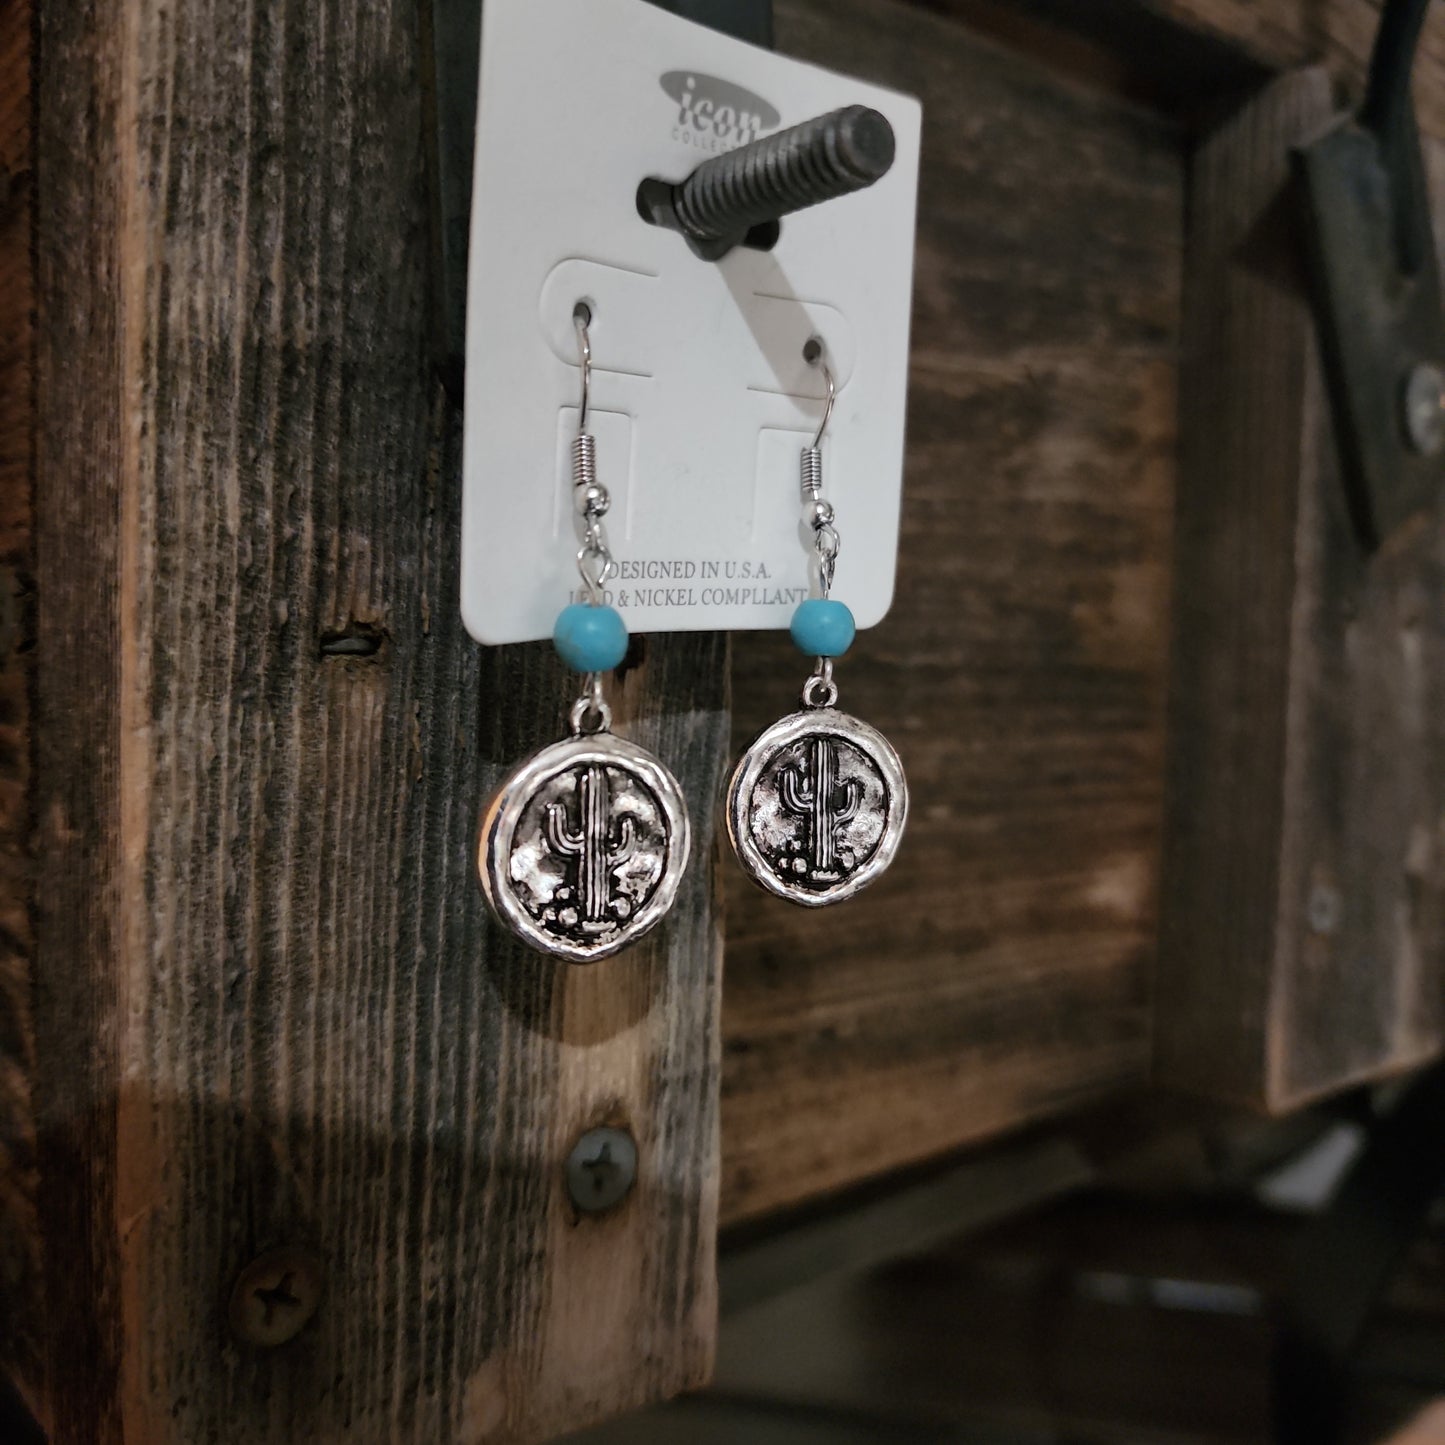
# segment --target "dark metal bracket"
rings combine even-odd
[[[1425,174],[1410,90],[1413,60],[1430,0],[1386,0],[1371,65],[1366,97],[1358,115],[1345,115],[1297,154],[1306,202],[1317,315],[1350,512],[1363,547],[1371,550],[1435,498],[1445,474],[1445,322]]]

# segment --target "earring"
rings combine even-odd
[[[612,955],[639,939],[661,920],[673,904],[690,852],[690,827],[680,784],[660,760],[641,747],[611,733],[611,711],[603,696],[601,675],[622,663],[629,639],[623,619],[605,600],[605,586],[618,569],[608,549],[602,520],[611,504],[607,491],[596,479],[596,439],[587,432],[591,374],[590,311],[581,303],[573,315],[581,359],[582,389],[578,433],[572,448],[574,503],[583,538],[576,560],[586,600],[565,606],[558,617],[553,641],[564,662],[584,675],[583,692],[570,711],[570,736],[530,757],[506,780],[483,812],[478,857],[481,886],[494,915],[526,943],[547,954],[583,965]]]
[[[828,389],[824,417],[812,445],[801,453],[801,493],[805,521],[811,530],[818,595],[800,603],[789,631],[796,646],[817,664],[802,688],[802,709],[767,728],[745,751],[732,774],[728,792],[727,821],[731,843],[744,869],[754,881],[775,894],[805,906],[824,906],[854,895],[889,867],[901,840],[908,807],[906,779],[897,752],[876,729],[836,709],[838,694],[832,665],[852,645],[856,628],[850,609],[830,596],[840,543],[832,506],[823,496],[822,442],[836,401],[836,385],[816,337],[804,348],[807,361],[821,365]]]

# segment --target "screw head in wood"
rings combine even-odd
[[[273,1348],[291,1341],[315,1315],[324,1290],[324,1275],[319,1259],[303,1250],[284,1246],[261,1255],[242,1270],[232,1289],[227,1315],[232,1333],[243,1343],[262,1348]]]
[[[575,1207],[585,1213],[599,1214],[612,1209],[624,1199],[635,1183],[638,1157],[635,1140],[626,1130],[614,1128],[595,1128],[584,1133],[573,1148],[566,1164],[566,1178],[569,1195]]]
[[[1410,445],[1421,456],[1436,456],[1445,448],[1445,372],[1435,365],[1423,363],[1413,367],[1407,375],[1404,393],[1404,420],[1406,435]]]
[[[1337,889],[1325,884],[1317,884],[1311,891],[1307,906],[1307,916],[1310,929],[1316,934],[1331,935],[1337,931],[1343,919],[1343,901]]]

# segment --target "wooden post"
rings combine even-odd
[[[29,670],[33,596],[30,564],[33,325],[31,95],[32,17],[28,5],[15,1],[0,11],[0,1321],[0,1372],[19,1372],[35,1364],[39,1249],[34,1208],[36,1151],[32,1106],[33,1028],[31,1013],[31,871],[28,858],[29,808]],[[0,1389],[0,1434],[7,1424],[5,1395]]]
[[[1165,1083],[1276,1110],[1425,1061],[1440,1050],[1445,1019],[1440,972],[1445,930],[1445,509],[1419,519],[1370,558],[1358,549],[1344,504],[1303,266],[1300,208],[1290,182],[1290,148],[1312,136],[1334,113],[1329,76],[1317,68],[1281,77],[1205,139],[1194,160],[1186,296],[1181,469],[1177,524],[1169,814],[1156,1034],[1158,1074]]]
[[[415,6],[40,2],[35,147],[38,326],[34,398],[36,543],[34,1092],[39,1144],[43,1316],[24,1386],[56,1445],[194,1441],[449,1442],[536,1440],[706,1379],[713,1338],[720,937],[708,847],[727,746],[726,646],[713,636],[647,640],[624,671],[617,724],[665,756],[683,781],[701,848],[673,919],[640,948],[585,972],[541,961],[488,924],[472,870],[478,806],[509,765],[559,734],[575,687],[544,646],[485,651],[464,636],[458,615],[459,425],[431,373],[418,22]],[[232,1336],[226,1305],[240,1270],[280,1245],[318,1260],[324,1296],[315,1315],[287,1344],[263,1351]],[[627,1126],[640,1147],[638,1184],[612,1215],[579,1217],[563,1182],[568,1150],[598,1123]]]

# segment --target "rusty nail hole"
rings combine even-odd
[[[320,650],[322,657],[338,657],[371,658],[379,655],[388,639],[385,629],[370,623],[353,621],[342,629],[321,634]]]

